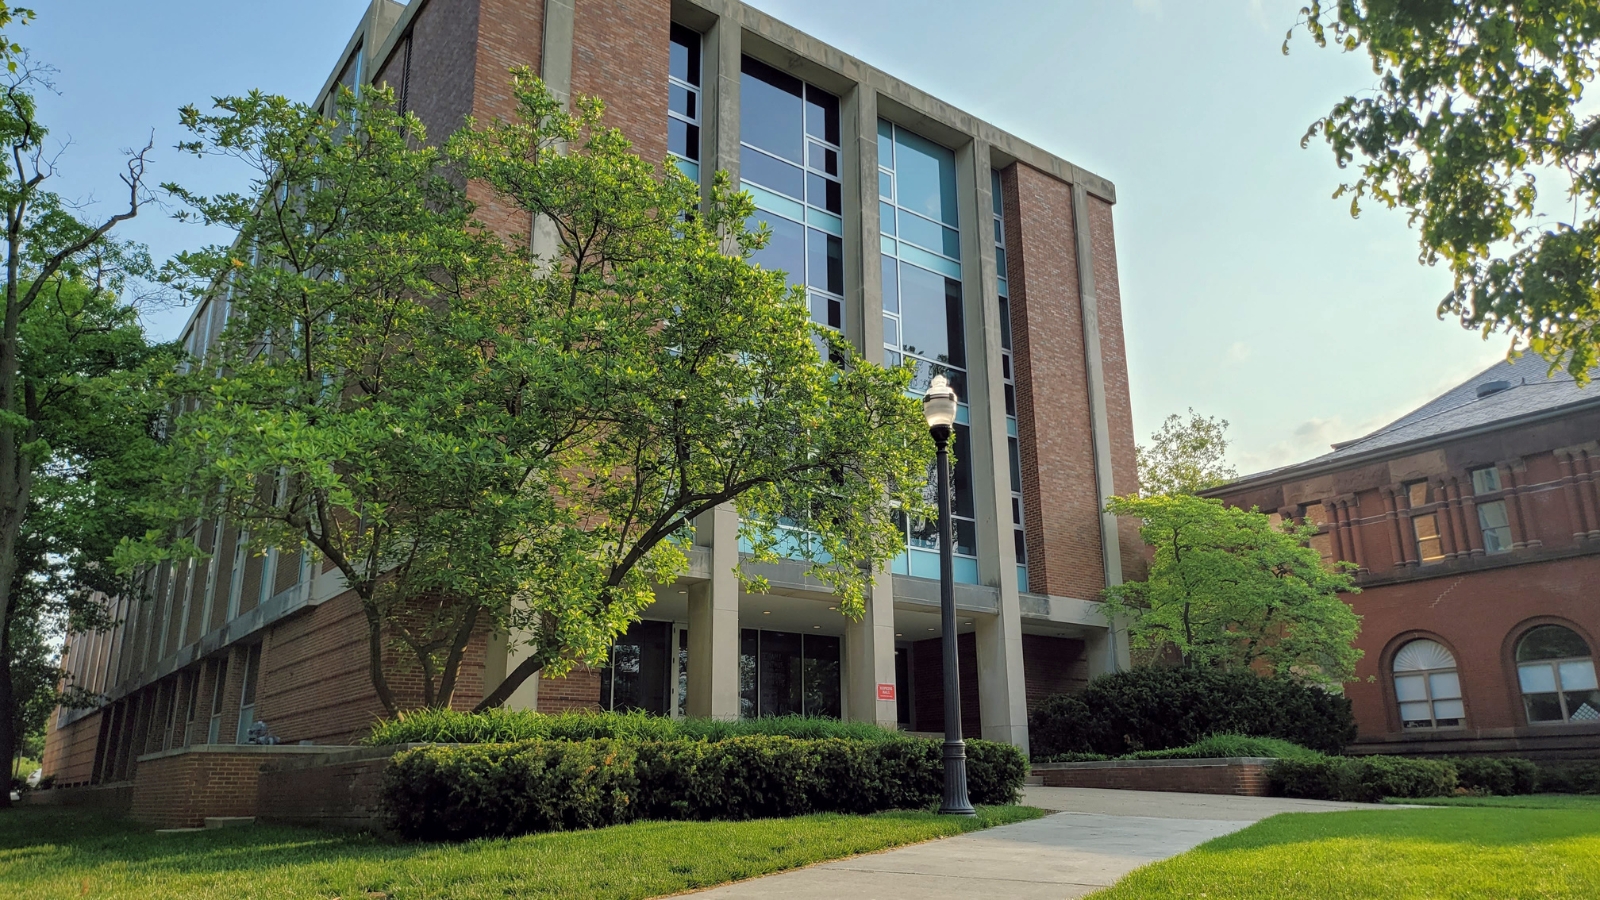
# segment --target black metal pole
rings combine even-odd
[[[962,734],[955,604],[954,600],[950,479],[948,445],[951,433],[950,426],[938,426],[931,430],[937,449],[937,495],[939,514],[943,672],[945,707],[945,740],[943,745],[944,787],[939,813],[954,815],[976,815],[968,797],[965,747]]]

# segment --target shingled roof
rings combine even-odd
[[[1255,482],[1292,471],[1322,469],[1376,455],[1385,450],[1428,443],[1459,433],[1497,427],[1600,403],[1600,369],[1590,374],[1597,382],[1583,388],[1564,370],[1551,375],[1547,360],[1528,353],[1515,359],[1499,361],[1406,415],[1360,438],[1335,444],[1331,452],[1306,461],[1246,476],[1228,486],[1205,492],[1212,496],[1249,482]]]

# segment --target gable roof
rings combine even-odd
[[[1550,374],[1548,361],[1531,353],[1497,363],[1412,411],[1362,437],[1334,444],[1331,452],[1306,461],[1246,476],[1205,494],[1214,496],[1244,485],[1303,470],[1334,468],[1405,446],[1430,443],[1465,432],[1491,429],[1588,405],[1600,404],[1600,383],[1581,388],[1564,369]],[[1502,389],[1479,396],[1479,388],[1498,382],[1505,384]],[[1590,374],[1600,382],[1600,369]]]

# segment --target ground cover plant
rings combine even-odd
[[[944,781],[940,742],[925,740],[854,741],[842,739],[799,739],[776,735],[754,735],[717,741],[535,740],[510,743],[423,746],[399,752],[385,772],[380,798],[389,827],[410,838],[455,840],[603,827],[641,820],[695,820],[772,818],[824,812],[869,813],[895,809],[929,809],[938,801]],[[967,745],[969,794],[975,804],[1015,803],[1028,768],[1021,752],[1009,745],[974,740]]]
[[[1600,796],[1561,794],[1537,794],[1514,796],[1469,795],[1447,797],[1421,798],[1406,800],[1394,799],[1385,802],[1430,806],[1480,807],[1523,809],[1566,809],[1589,810],[1600,813]]]
[[[1216,734],[1185,746],[1159,750],[1141,751],[1114,756],[1091,753],[1064,753],[1038,761],[1045,762],[1076,762],[1120,760],[1200,759],[1245,757],[1254,758],[1315,760],[1324,758],[1324,754],[1282,739],[1232,734]]]
[[[490,709],[477,714],[448,710],[417,710],[377,723],[364,743],[377,746],[416,743],[493,743],[538,739],[561,740],[584,740],[604,738],[635,740],[715,740],[754,735],[780,735],[798,738],[841,738],[855,740],[880,740],[904,738],[899,732],[868,723],[802,716],[761,717],[731,721],[706,718],[675,719],[641,712],[573,712],[550,714],[521,710]]]
[[[290,828],[252,827],[165,835],[88,810],[21,809],[0,815],[0,883],[8,900],[41,900],[84,896],[122,900],[181,897],[190,900],[322,900],[383,895],[389,900],[507,900],[511,898],[570,898],[628,900],[666,895],[838,858],[1038,817],[1040,810],[1015,806],[980,809],[976,820],[903,811],[864,817],[833,815],[741,822],[651,822],[598,830],[449,845],[397,843],[366,836]]]
[[[1327,900],[1420,900],[1447,897],[1457,900],[1507,900],[1512,897],[1563,900],[1600,896],[1600,870],[1590,862],[1600,857],[1600,817],[1586,809],[1424,809],[1279,815],[1176,857],[1141,868],[1111,888],[1091,895],[1094,900],[1160,900],[1203,897],[1213,900],[1275,900],[1291,896]]]

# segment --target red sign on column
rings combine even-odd
[[[892,683],[879,683],[877,686],[877,699],[881,701],[892,701],[896,700],[896,686]]]

